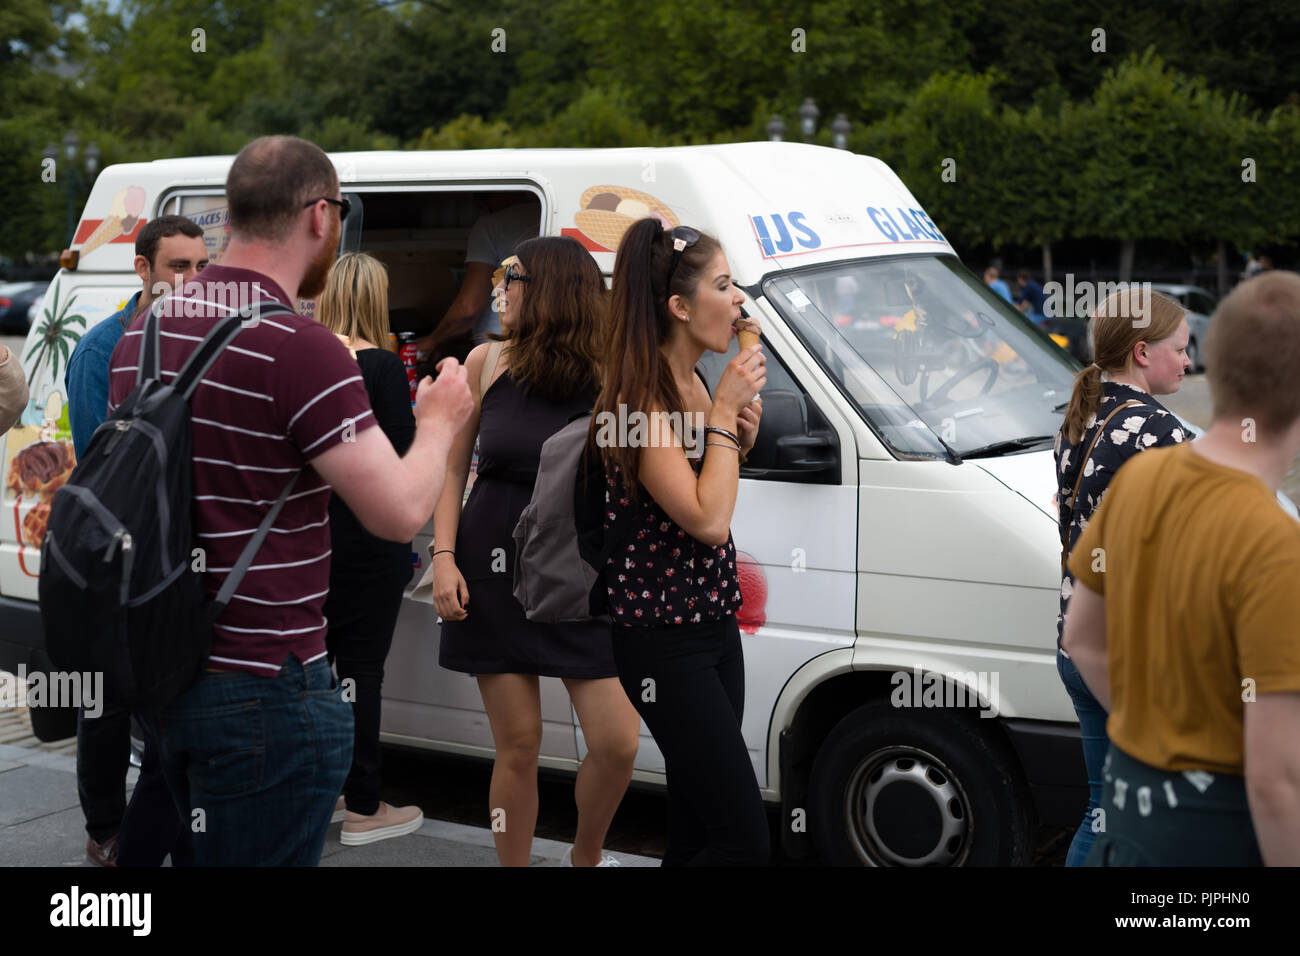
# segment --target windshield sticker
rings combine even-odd
[[[629,187],[613,185],[596,185],[585,190],[580,199],[580,210],[574,214],[575,228],[562,228],[561,234],[575,239],[591,252],[617,252],[623,236],[631,225],[640,219],[650,217],[658,219],[665,229],[671,229],[681,224],[679,219],[667,205],[652,195]]]

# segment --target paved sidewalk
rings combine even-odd
[[[46,866],[65,867],[92,866],[83,855],[86,837],[76,784],[75,739],[43,745],[32,736],[25,711],[12,708],[0,710],[0,866]],[[343,847],[339,842],[340,824],[331,825],[320,865],[347,867],[398,866],[427,867],[499,865],[489,829],[428,819],[415,834],[359,847]],[[557,866],[568,844],[536,838],[531,861],[532,866]],[[625,866],[659,866],[659,859],[622,853],[610,853]],[[139,772],[134,766],[128,774],[128,787],[133,787]]]

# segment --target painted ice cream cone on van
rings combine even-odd
[[[612,251],[617,252],[623,236],[631,225],[640,219],[651,217],[658,218],[667,230],[680,225],[678,218],[666,205],[651,195],[629,187],[609,185],[599,185],[588,188],[580,198],[582,208],[574,214],[574,220],[579,229],[593,241]]]
[[[100,246],[124,234],[130,233],[135,227],[143,211],[146,195],[144,190],[137,186],[131,186],[117,192],[113,198],[106,217],[84,242],[79,253],[84,257]]]

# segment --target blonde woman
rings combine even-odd
[[[1181,305],[1167,297],[1137,286],[1114,293],[1098,305],[1091,323],[1096,362],[1078,373],[1056,446],[1059,522],[1064,557],[1071,550],[1099,504],[1114,474],[1127,459],[1148,448],[1180,443],[1187,437],[1184,425],[1152,396],[1176,393],[1190,364],[1186,351],[1190,329]],[[1079,718],[1090,791],[1089,806],[1068,850],[1066,866],[1082,866],[1093,842],[1093,818],[1102,794],[1102,767],[1109,741],[1106,730],[1107,713],[1083,681],[1061,644],[1064,618],[1075,581],[1068,568],[1063,567],[1057,642],[1058,670]]]
[[[368,533],[339,497],[332,496],[329,508],[332,556],[329,593],[323,610],[329,625],[326,648],[341,680],[355,681],[353,761],[334,818],[343,821],[341,841],[344,845],[361,845],[414,832],[423,824],[420,807],[393,807],[379,799],[380,767],[379,736],[383,671],[404,590],[412,572],[411,544],[382,540]],[[389,335],[386,267],[364,253],[345,253],[334,263],[318,303],[318,319],[340,339],[356,359],[377,421],[399,456],[405,454],[414,437],[415,426],[406,371],[399,358],[383,346]]]

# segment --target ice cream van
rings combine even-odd
[[[1078,365],[961,263],[940,228],[885,163],[843,150],[767,142],[657,149],[349,153],[332,156],[352,208],[341,243],[387,263],[394,330],[425,331],[440,319],[459,287],[469,231],[490,194],[513,193],[533,206],[539,234],[574,237],[609,276],[625,229],[643,215],[707,230],[720,238],[749,313],[761,321],[768,365],[761,436],[744,469],[732,530],[741,561],[746,682],[743,730],[764,799],[774,809],[787,855],[866,865],[1023,864],[1030,860],[1036,824],[1072,825],[1083,817],[1086,790],[1077,721],[1056,673],[1054,641],[1060,577],[1051,444]],[[50,498],[74,465],[62,384],[67,355],[81,333],[117,310],[140,285],[131,267],[135,230],[153,216],[178,213],[202,225],[212,261],[219,261],[229,239],[223,187],[231,156],[113,165],[98,176],[68,255],[22,352],[32,398],[19,424],[0,439],[0,668],[48,666],[41,645],[37,591],[39,548]],[[385,742],[490,759],[493,743],[475,680],[438,666],[439,624],[432,605],[406,601],[387,666],[382,731]],[[583,734],[560,682],[543,679],[543,766],[575,772],[586,751]],[[635,780],[662,787],[664,760],[644,727]],[[427,565],[431,526],[413,541],[414,585]],[[71,732],[54,714],[36,714],[46,736]],[[705,363],[714,383],[729,356],[708,353]]]

